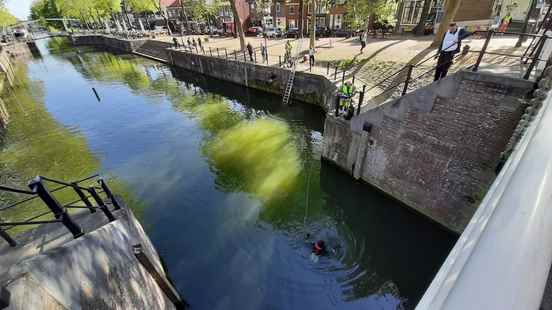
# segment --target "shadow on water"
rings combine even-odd
[[[61,41],[55,41],[39,62],[30,64],[34,79],[43,82],[45,95],[44,105],[53,117],[82,141],[99,162],[100,169],[123,180],[131,194],[148,206],[141,219],[155,245],[164,258],[177,288],[196,309],[407,309],[413,308],[453,244],[455,238],[419,216],[407,211],[399,203],[363,184],[320,160],[324,114],[320,108],[299,102],[285,107],[278,96],[176,69],[133,56],[69,48]],[[330,255],[313,261],[311,257],[311,243],[318,239],[326,240],[331,249]],[[90,92],[91,87],[96,87],[103,98],[99,104]],[[47,136],[38,135],[38,139],[50,144]]]
[[[393,200],[384,194],[362,182],[351,181],[350,177],[331,164],[323,162],[320,176],[322,187],[327,196],[327,204],[334,209],[336,218],[344,222],[353,235],[357,237],[356,244],[357,248],[371,249],[370,253],[358,258],[358,264],[363,266],[364,270],[377,270],[381,279],[393,279],[403,296],[408,296],[406,303],[407,308],[413,308],[425,291],[456,240],[457,236],[439,227],[435,224],[410,210],[399,202]],[[363,281],[353,288],[353,296],[362,296],[372,289],[369,282]]]

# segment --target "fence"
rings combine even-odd
[[[39,176],[32,180],[29,184],[30,190],[16,188],[5,186],[0,186],[0,192],[16,195],[26,195],[28,197],[9,204],[0,208],[0,235],[10,246],[15,247],[17,244],[10,231],[16,227],[57,223],[62,223],[76,239],[84,234],[81,227],[74,220],[68,210],[73,209],[88,209],[90,213],[94,213],[98,210],[102,211],[109,221],[114,221],[115,218],[108,205],[112,205],[114,210],[121,209],[120,205],[105,181],[97,175],[93,175],[86,178],[72,182],[66,182],[45,177]],[[40,210],[37,207],[37,201],[42,207],[46,206],[46,211],[42,211],[38,214],[34,214],[30,217],[14,221],[5,221],[3,215],[11,213],[14,214],[18,213],[25,214],[30,213],[26,210],[20,210],[23,208],[31,208],[33,205],[32,211]],[[67,189],[72,192],[74,200],[62,204],[54,194]],[[55,184],[58,186],[53,189],[49,190],[47,184]],[[85,182],[95,182],[93,185],[81,185]]]
[[[455,68],[456,71],[461,70],[471,70],[475,72],[479,71],[481,65],[484,61],[486,56],[490,55],[510,58],[519,59],[520,69],[526,64],[526,68],[522,71],[522,78],[527,80],[533,77],[536,79],[538,75],[536,68],[539,62],[548,61],[545,59],[540,59],[541,54],[548,39],[547,35],[510,32],[495,32],[491,30],[478,33],[485,33],[485,40],[480,51],[464,51],[455,55],[452,61],[432,66],[423,66],[430,61],[438,57],[439,53],[433,54],[426,58],[414,64],[410,64],[406,65],[367,88],[368,83],[360,79],[356,80],[365,83],[362,87],[363,91],[359,93],[359,98],[356,113],[358,116],[367,92],[380,91],[370,97],[370,101],[375,104],[383,103],[387,99],[401,97],[411,91],[427,85],[433,82],[433,79],[426,79],[442,66],[449,66],[461,57],[466,57],[469,53],[473,53],[477,55],[477,61],[465,63],[461,66]],[[533,39],[522,54],[503,53],[489,50],[489,44],[495,34],[520,36],[521,38],[528,37]],[[345,80],[345,72],[343,72],[342,84]],[[352,77],[353,85],[355,80],[355,74]]]

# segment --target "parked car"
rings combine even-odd
[[[351,32],[343,29],[334,29],[336,30],[332,30],[332,36],[335,37],[349,37],[351,36]]]
[[[298,38],[299,36],[299,30],[298,28],[290,27],[286,33],[285,36],[288,38]]]
[[[274,27],[266,27],[264,31],[264,35],[268,38],[279,38],[283,36],[283,33],[281,29]]]
[[[246,32],[246,35],[253,36],[257,36],[261,34],[263,30],[262,31],[262,27],[254,26],[256,27],[249,27]]]

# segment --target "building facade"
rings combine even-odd
[[[487,28],[493,21],[492,15],[493,15],[492,8],[493,0],[463,0],[459,9],[456,15],[455,21],[462,26],[470,28]],[[412,31],[420,20],[424,3],[424,0],[404,0],[399,4],[398,19],[400,24],[399,31]],[[437,29],[443,15],[443,10],[446,0],[427,0],[431,1],[427,17],[425,23],[429,28]]]

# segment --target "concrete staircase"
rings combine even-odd
[[[172,44],[167,42],[163,42],[154,40],[146,40],[141,46],[134,51],[135,54],[146,57],[158,60],[165,62],[168,62],[169,58],[169,55],[166,49],[172,46]]]
[[[53,224],[44,224],[18,235],[14,237],[17,243],[17,247],[10,247],[7,243],[0,239],[0,264],[2,272],[0,275],[0,286],[14,276],[10,272],[12,267],[25,260],[48,251],[62,246],[69,242],[75,240],[72,235],[62,223],[55,223]],[[78,212],[70,215],[73,219],[83,230],[85,235],[98,229],[109,223],[104,213],[100,211],[93,213],[83,209]],[[115,211],[112,203],[106,200],[106,205],[117,219],[122,210]]]

